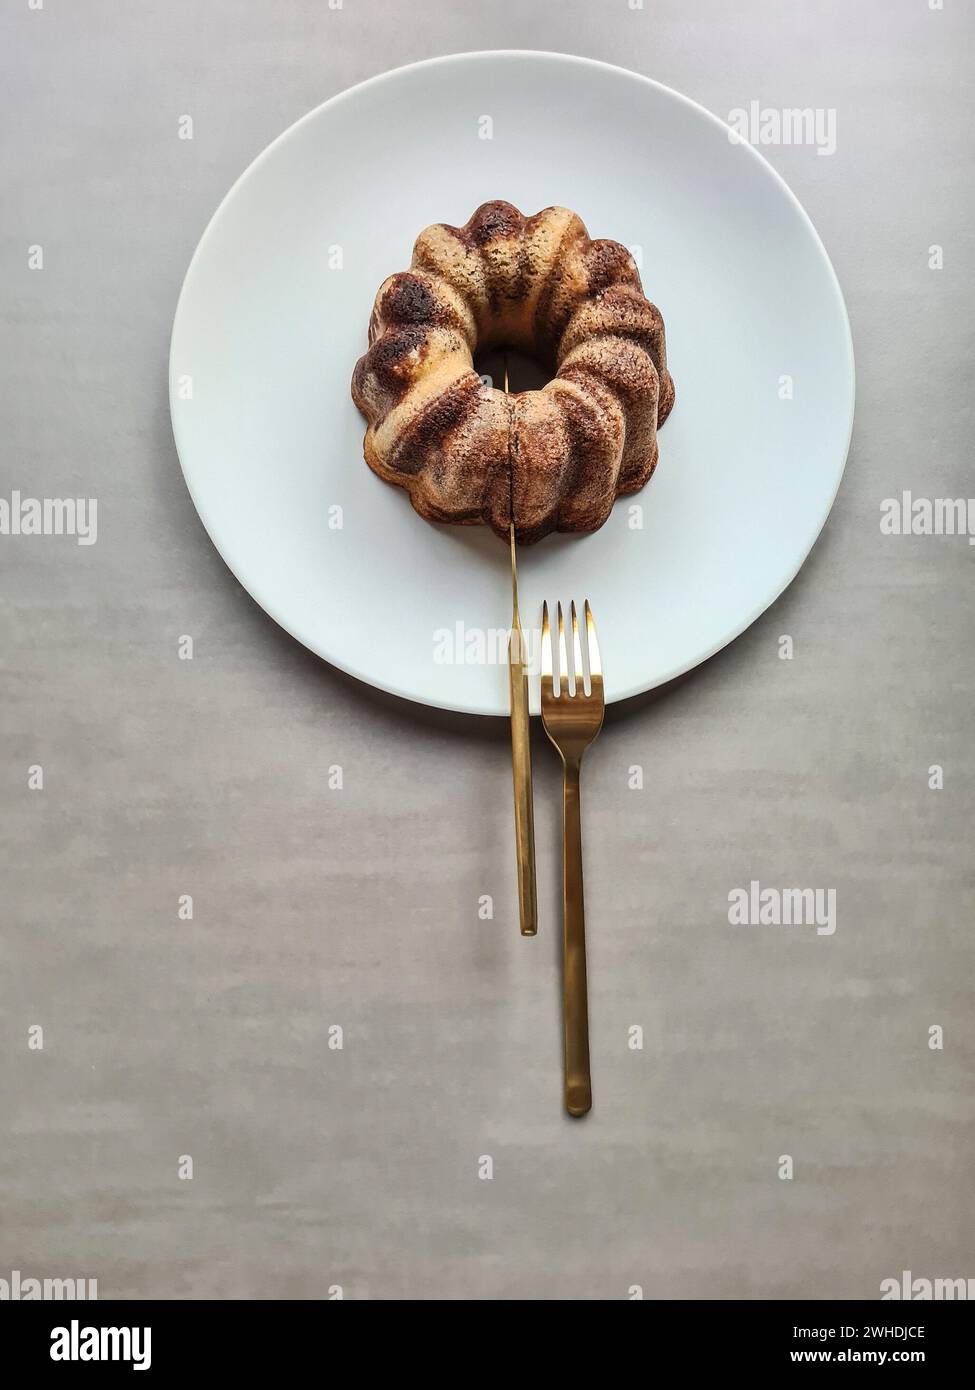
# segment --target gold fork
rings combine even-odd
[[[599,732],[604,718],[603,679],[597,637],[588,599],[584,606],[589,676],[589,693],[585,691],[583,661],[575,601],[571,605],[574,694],[569,694],[569,665],[562,606],[558,603],[559,665],[558,694],[554,688],[553,654],[547,602],[543,607],[541,671],[541,711],[545,731],[563,761],[563,967],[564,1089],[566,1110],[575,1117],[588,1113],[592,1104],[589,1046],[581,824],[580,776],[582,756]]]

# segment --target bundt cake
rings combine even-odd
[[[550,207],[527,219],[507,201],[483,203],[463,228],[439,224],[428,227],[416,240],[410,270],[389,277],[378,290],[369,326],[369,349],[354,368],[352,399],[369,422],[363,447],[367,463],[382,479],[406,488],[415,509],[430,521],[489,525],[505,540],[513,517],[518,541],[530,544],[552,531],[591,532],[605,523],[617,495],[635,492],[649,480],[658,459],[657,430],[672,409],[675,388],[666,367],[664,324],[660,312],[643,294],[639,273],[630,252],[614,241],[590,239],[580,217],[562,207]],[[474,352],[503,345],[532,356],[554,373],[544,389],[508,394],[486,385],[473,368]]]

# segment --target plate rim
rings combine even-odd
[[[204,227],[186,269],[177,300],[170,336],[168,363],[170,421],[181,474],[200,521],[219,556],[249,597],[285,632],[321,660],[367,686],[424,707],[485,718],[506,718],[505,713],[441,697],[431,698],[401,688],[393,681],[375,680],[322,650],[282,617],[273,603],[265,602],[241,576],[217,540],[183,462],[175,392],[177,339],[183,307],[191,280],[216,225],[244,183],[273,152],[307,122],[367,89],[418,69],[475,61],[508,60],[544,60],[600,70],[653,88],[698,113],[727,134],[731,127],[698,101],[657,80],[629,68],[590,57],[550,50],[516,48],[468,50],[423,59],[380,72],[334,94],[288,125],[251,160],[227,190]],[[810,215],[783,176],[755,146],[740,137],[738,143],[766,170],[799,215],[826,270],[844,330],[845,365],[848,382],[843,460],[833,490],[810,542],[781,586],[709,649],[652,680],[639,682],[607,697],[607,704],[616,704],[657,689],[701,665],[736,640],[774,604],[797,577],[819,539],[834,506],[849,460],[854,425],[856,392],[856,366],[851,325],[843,291],[827,249]]]

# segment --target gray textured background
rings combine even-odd
[[[971,1191],[973,686],[972,549],[960,538],[881,536],[879,502],[906,487],[923,496],[966,496],[971,488],[973,10],[962,3],[727,0],[452,5],[310,0],[44,0],[3,0],[1,492],[98,497],[99,543],[3,536],[3,911],[0,1274],[95,1276],[102,1297],[324,1296],[337,1283],[348,1298],[622,1298],[635,1283],[649,1296],[875,1298],[886,1275],[975,1276]],[[397,64],[454,50],[522,46],[580,53],[638,69],[726,115],[746,105],[836,107],[839,150],[766,149],[817,223],[848,297],[860,381],[854,448],[833,517],[797,582],[735,645],[672,689],[613,711],[589,767],[586,833],[595,1111],[580,1125],[559,1113],[558,770],[542,739],[535,746],[543,937],[526,943],[516,934],[507,734],[503,724],[443,716],[378,696],[324,666],[279,631],[239,588],[210,545],[182,484],[165,401],[168,336],[181,278],[203,226],[238,172],[289,123],[342,88]],[[751,880],[837,888],[837,934],[727,925],[727,892]],[[44,272],[27,272],[27,246],[44,244]],[[645,766],[646,790],[627,790],[629,764]],[[176,660],[181,633],[195,636],[196,660]],[[27,791],[27,766],[44,765],[44,791]],[[195,897],[194,921],[176,920],[179,894]],[[180,114],[194,115],[195,141],[176,139]],[[477,898],[494,895],[495,921],[478,921]],[[345,790],[326,790],[330,764],[344,766]],[[945,246],[945,270],[928,270],[930,244]],[[927,789],[932,763],[945,766],[945,790]],[[945,1027],[944,1052],[928,1050],[930,1025]],[[643,1025],[644,1051],[627,1049],[629,1025]],[[193,1155],[194,1180],[177,1180],[179,1155]],[[343,1025],[345,1049],[328,1050],[329,1025]],[[44,1051],[26,1048],[32,1024],[44,1026]],[[794,1182],[776,1176],[783,1153],[795,1158]],[[792,663],[777,658],[781,633],[795,640]],[[493,1181],[477,1178],[482,1154],[494,1157]]]

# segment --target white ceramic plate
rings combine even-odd
[[[242,584],[279,624],[327,661],[377,687],[439,707],[498,716],[509,709],[502,633],[511,615],[507,549],[485,529],[430,526],[412,511],[405,493],[376,479],[362,460],[363,423],[348,394],[376,290],[385,276],[408,265],[415,234],[432,221],[462,224],[485,199],[505,198],[529,214],[555,202],[577,210],[593,235],[621,240],[641,261],[645,290],[664,315],[677,405],[660,434],[661,460],[644,492],[618,501],[605,528],[590,537],[552,537],[520,552],[521,607],[524,623],[538,625],[542,599],[590,598],[599,628],[609,700],[645,691],[688,670],[740,634],[792,581],[825,522],[842,476],[852,428],[854,372],[850,331],[841,292],[825,250],[802,207],[766,161],[699,105],[639,75],[578,57],[531,52],[485,52],[419,63],[366,82],[323,104],[284,133],[250,166],[225,199],[203,236],[187,274],[174,323],[170,366],[173,427],[186,482],[211,539]]]

